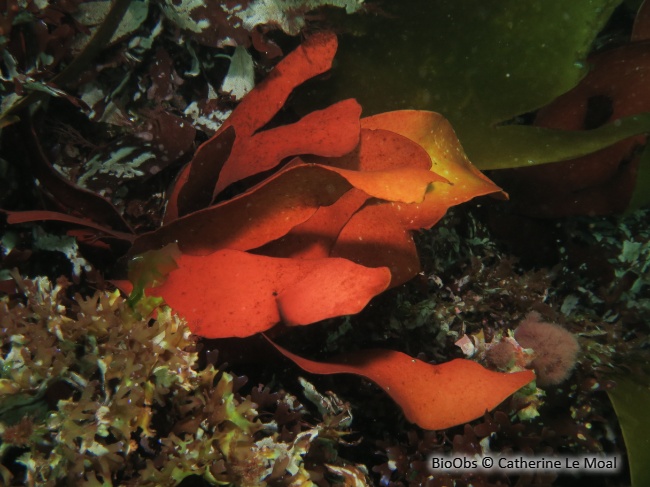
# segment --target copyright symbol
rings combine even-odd
[[[491,468],[493,465],[493,459],[490,457],[484,457],[482,460],[482,466],[485,468]]]

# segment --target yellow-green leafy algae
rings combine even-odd
[[[2,342],[0,357],[0,477],[4,485],[173,486],[193,475],[212,485],[263,486],[268,485],[313,485],[304,458],[314,446],[325,442],[332,448],[348,423],[333,429],[331,418],[313,427],[300,419],[302,427],[292,432],[282,431],[270,413],[263,422],[258,416],[258,407],[250,397],[237,392],[243,380],[211,366],[199,370],[195,341],[185,324],[166,307],[156,307],[153,314],[145,314],[147,297],[137,302],[134,309],[116,292],[97,292],[94,296],[69,298],[67,281],[52,283],[45,278],[25,280],[13,273],[24,296],[0,299]],[[300,418],[303,407],[293,396],[272,393],[259,387],[258,397],[271,396],[278,409]],[[331,462],[334,467],[363,471],[336,458]]]
[[[586,60],[595,38],[621,1],[617,0],[505,0],[497,2],[485,2],[481,0],[406,0],[381,4],[388,14],[367,18],[362,26],[356,25],[356,30],[364,35],[342,37],[335,70],[336,97],[351,96],[358,99],[367,114],[402,108],[430,109],[441,113],[450,120],[470,158],[481,169],[517,167],[568,159],[593,152],[631,135],[650,131],[650,113],[626,118],[590,131],[570,132],[511,124],[516,117],[540,108],[577,85],[589,69]]]
[[[172,243],[160,249],[147,251],[130,259],[128,263],[128,276],[130,281],[133,285],[133,289],[128,299],[128,303],[133,307],[137,303],[143,298],[146,287],[153,287],[162,284],[170,272],[177,268],[176,260],[180,255],[178,244]],[[159,304],[160,300],[155,298],[150,298],[142,303],[145,305],[148,303]]]

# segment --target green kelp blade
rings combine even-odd
[[[450,120],[470,158],[481,169],[493,165],[497,157],[505,160],[504,167],[513,167],[517,157],[523,166],[530,159],[547,162],[570,158],[577,152],[587,153],[591,139],[582,148],[564,144],[567,151],[545,158],[545,150],[556,140],[536,134],[523,142],[496,132],[496,125],[545,105],[578,84],[588,70],[585,60],[595,38],[620,2],[615,0],[506,0],[487,2],[480,0],[404,0],[381,4],[388,14],[365,19],[364,35],[354,38],[347,36],[341,39],[334,75],[336,98],[355,96],[364,108],[364,115],[405,108],[428,109],[438,112]],[[522,157],[521,146],[530,145],[530,151]]]
[[[650,376],[644,374],[643,377],[623,376],[616,376],[616,387],[607,393],[615,409],[623,434],[627,451],[632,483],[632,487],[645,487],[650,485],[650,442],[650,421],[648,421],[648,411],[650,411]]]
[[[576,158],[606,148],[623,139],[636,135],[650,132],[650,112],[623,118],[591,130],[577,131],[570,131],[551,129],[526,125],[511,125],[489,128],[464,142],[464,148],[468,154],[478,151],[482,154],[481,163],[477,164],[481,170],[503,169],[542,164]]]

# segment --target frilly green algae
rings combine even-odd
[[[333,423],[332,418],[312,427],[302,420],[290,431],[280,426],[272,414],[264,414],[264,422],[253,399],[238,392],[243,380],[210,365],[199,371],[195,342],[184,322],[165,307],[157,307],[153,316],[141,318],[145,297],[132,309],[118,293],[98,292],[92,297],[66,296],[68,284],[65,280],[53,284],[44,277],[26,281],[14,275],[25,298],[0,300],[3,340],[0,362],[0,475],[4,485],[173,486],[193,475],[212,485],[263,486],[272,481],[274,485],[313,485],[303,457],[325,445],[330,450],[349,423]],[[292,396],[270,392],[260,387],[256,394],[285,414],[300,418],[306,409]],[[330,471],[335,483],[342,476],[336,468],[355,472],[365,486],[364,468],[345,463],[334,455]]]

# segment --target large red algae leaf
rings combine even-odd
[[[279,257],[305,258],[324,258],[329,256],[332,248],[341,230],[350,219],[363,205],[370,198],[367,194],[357,189],[353,188],[347,192],[332,205],[319,208],[308,220],[296,226],[286,235],[260,248],[256,249],[256,253],[264,255]]]
[[[216,184],[221,170],[231,154],[236,135],[234,128],[230,127],[220,133],[212,142],[210,151],[198,151],[190,163],[181,172],[178,177],[172,193],[165,214],[166,219],[165,223],[171,221],[171,214],[175,215],[174,219],[207,207],[212,203],[214,188]]]
[[[175,260],[178,268],[170,273],[163,285],[147,290],[148,294],[162,297],[173,310],[186,319],[192,332],[205,338],[246,337],[269,329],[281,321],[289,325],[305,325],[328,318],[360,312],[370,299],[385,290],[390,281],[390,272],[385,268],[365,268],[344,259],[312,259],[304,260],[267,257],[234,250],[222,250],[205,256],[182,255]],[[116,282],[119,288],[127,290],[131,287],[123,282]]]
[[[417,143],[399,134],[385,130],[362,129],[360,141],[355,150],[341,157],[306,157],[305,160],[322,164],[329,167],[343,175],[356,187],[377,198],[408,203],[422,202],[431,183],[447,183],[446,178],[431,170],[431,159],[425,150]],[[422,184],[426,184],[424,193]]]
[[[103,233],[116,239],[131,243],[136,238],[134,234],[118,231],[106,226],[96,223],[90,219],[80,218],[63,213],[53,211],[43,210],[12,211],[0,209],[0,213],[7,214],[7,223],[12,224],[29,223],[37,221],[56,221],[74,224],[93,229],[99,232],[99,234]]]
[[[133,255],[174,242],[178,243],[182,252],[197,255],[204,255],[223,248],[246,250],[257,248],[285,235],[294,227],[310,218],[319,207],[331,205],[352,187],[356,187],[371,196],[392,201],[416,201],[421,200],[432,182],[439,178],[435,173],[420,169],[404,169],[402,173],[396,174],[398,170],[363,172],[310,164],[297,163],[289,166],[242,195],[214,206],[192,213],[137,238],[129,254]]]
[[[409,139],[423,148],[428,154],[432,160],[431,170],[435,172],[453,184],[462,183],[466,191],[472,188],[476,191],[483,190],[485,194],[501,190],[470,163],[464,152],[460,143],[450,123],[441,115],[435,112],[416,110],[400,110],[379,114],[361,119],[361,129],[382,129],[396,133]],[[468,200],[478,195],[467,196]]]
[[[501,192],[500,188],[493,183],[472,165],[467,158],[449,122],[437,113],[424,111],[404,110],[381,114],[362,119],[362,128],[382,129],[394,131],[414,141],[426,150],[432,161],[431,170],[443,177],[448,183],[443,181],[434,183],[422,202],[413,204],[393,203],[389,204],[405,229],[415,230],[432,227],[441,219],[449,208],[481,195]]]
[[[229,185],[253,175],[275,168],[286,157],[304,154],[314,154],[324,156],[341,156],[351,151],[358,145],[359,139],[361,108],[355,100],[349,99],[311,113],[294,123],[259,132],[249,137],[238,137],[229,158],[224,164],[214,191],[215,196]]]
[[[276,174],[251,190],[230,200],[179,218],[156,230],[139,236],[130,251],[131,256],[172,243],[177,242],[182,252],[197,255],[204,255],[219,249],[247,250],[259,247],[288,233],[292,228],[308,219],[319,207],[332,204],[352,186],[342,177],[327,169],[316,166],[297,166]]]
[[[303,358],[292,353],[269,340],[281,353],[307,372],[325,375],[343,373],[348,373],[362,376],[376,383],[401,407],[407,419],[424,429],[439,430],[466,423],[482,416],[519,389],[532,381],[536,377],[532,371],[524,371],[513,373],[502,373],[491,371],[472,361],[464,359],[457,359],[438,365],[432,365],[400,352],[382,349],[374,349],[344,354],[334,362],[317,362]]]
[[[212,138],[205,142],[198,148],[193,160],[182,171],[171,190],[164,220],[166,224],[185,214],[178,207],[178,198],[184,185],[201,188],[200,192],[205,194],[205,187],[211,180],[203,178],[204,171],[193,170],[192,166],[195,160],[210,162],[220,160],[223,150],[219,136],[230,127],[234,128],[236,135],[240,140],[248,138],[270,121],[282,107],[293,89],[309,79],[330,69],[338,44],[336,35],[330,32],[319,32],[314,34],[277,64],[268,76],[251,91],[241,102]],[[188,202],[193,208],[197,205]],[[216,171],[222,169],[217,166]],[[213,192],[214,187],[208,189]]]
[[[427,192],[432,184],[441,180],[437,174],[427,170],[407,167],[380,171],[355,171],[326,166],[322,166],[341,175],[356,188],[362,190],[370,196],[387,201],[396,201],[406,203],[417,203],[423,201]]]
[[[338,42],[335,34],[327,31],[322,31],[309,36],[304,42],[277,64],[267,77],[245,96],[234,112],[226,121],[220,131],[229,126],[234,126],[238,135],[246,137],[251,135],[271,120],[274,115],[282,108],[293,89],[309,79],[330,69],[338,46]]]
[[[451,125],[443,116],[435,112],[412,110],[400,110],[376,115],[361,119],[361,129],[381,129],[391,131],[408,138],[426,150],[432,161],[431,170],[444,179],[433,184],[422,203],[410,204],[395,203],[391,206],[406,228],[411,229],[429,228],[439,221],[449,208],[483,195],[494,193],[502,193],[501,189],[475,168],[467,158]]]
[[[179,197],[184,188],[190,180],[190,174],[192,171],[192,163],[190,162],[182,168],[174,180],[172,185],[169,190],[168,194],[167,203],[163,217],[163,224],[167,224],[186,214],[179,207]],[[192,178],[192,184],[198,186],[199,194],[206,193],[206,188],[212,192],[214,185],[203,185],[200,178]],[[213,158],[213,154],[206,151],[206,156],[204,160],[209,163]],[[223,146],[219,145],[219,147],[214,149],[214,153],[220,153]],[[194,206],[195,204],[189,197],[187,204]],[[193,158],[197,159],[198,151]],[[217,174],[220,168],[216,169]]]
[[[407,270],[394,278],[395,282],[403,282],[412,276],[410,269],[419,269],[419,262],[410,236],[386,209],[379,219],[368,220],[373,210],[354,215],[369,198],[368,194],[353,188],[333,205],[321,208],[308,220],[292,229],[287,235],[257,250],[265,255],[300,258],[316,258],[329,256],[342,230],[346,227],[346,233],[340,243],[356,250],[348,254],[339,245],[339,255],[369,266],[390,265],[393,271],[400,268]],[[428,184],[445,180],[430,171],[431,159],[423,148],[406,137],[387,130],[361,129],[359,145],[353,151],[341,157],[301,156],[304,160],[346,170],[362,171],[362,178],[383,180],[383,184],[390,193],[382,195],[394,199],[398,196],[401,202],[422,200],[423,181]],[[406,259],[393,260],[396,243],[401,247],[407,246]],[[376,264],[385,249],[390,251],[386,263]],[[366,258],[362,258],[363,246],[370,242],[372,247],[368,249]],[[382,238],[373,245],[371,236],[378,232]],[[379,192],[372,190],[374,197],[382,196]],[[387,243],[387,247],[383,250],[381,242]],[[297,158],[289,164],[299,163]],[[350,227],[345,226],[353,219]]]
[[[411,232],[406,229],[395,215],[391,207],[386,204],[367,204],[352,216],[338,235],[330,253],[331,257],[341,257],[368,267],[388,267],[391,272],[391,288],[402,284],[415,276],[420,271],[420,263]]]
[[[417,143],[402,135],[388,130],[363,128],[360,131],[359,143],[355,149],[342,157],[329,157],[325,158],[311,157],[305,159],[309,162],[315,162],[347,169],[370,171],[392,169],[407,167],[427,170],[431,169],[431,159],[425,149]],[[444,181],[444,177],[439,180]]]

